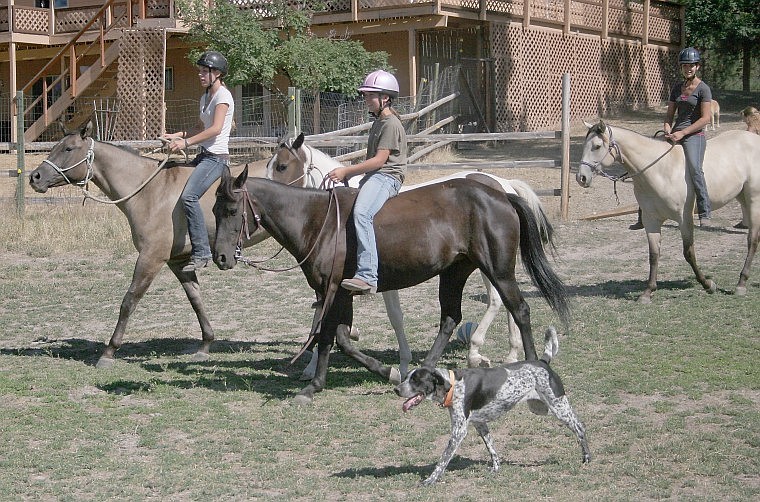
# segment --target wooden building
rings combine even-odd
[[[361,41],[367,50],[384,50],[390,54],[390,62],[397,70],[402,94],[415,95],[422,78],[431,78],[435,67],[459,65],[465,70],[471,100],[478,105],[480,124],[490,131],[538,130],[557,127],[560,121],[561,77],[570,72],[572,83],[571,116],[576,119],[606,114],[619,107],[644,108],[662,103],[674,78],[677,52],[683,45],[684,8],[669,0],[438,0],[306,0],[305,4],[324,6],[313,17],[312,31],[320,36],[345,36]],[[86,113],[86,106],[72,113],[72,106],[81,95],[94,99],[118,97],[121,107],[118,136],[131,139],[155,138],[164,128],[166,101],[197,100],[199,93],[195,68],[187,58],[187,48],[182,37],[188,30],[177,18],[175,0],[0,0],[0,91],[4,99],[0,111],[0,141],[14,141],[15,92],[24,90],[25,140],[35,141],[63,114],[71,121]],[[250,0],[228,0],[242,9],[265,9],[269,2]],[[241,96],[247,89],[237,88],[234,95]]]

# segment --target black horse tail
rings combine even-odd
[[[545,220],[546,227],[543,233],[539,228],[537,218],[546,218],[543,214],[537,216],[531,210],[529,205],[519,196],[512,194],[506,194],[516,211],[520,222],[520,249],[523,266],[533,282],[552,309],[558,314],[565,327],[569,326],[570,312],[565,286],[561,279],[552,269],[544,249],[544,244],[550,245],[554,249],[552,226]]]

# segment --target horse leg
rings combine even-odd
[[[123,338],[129,318],[134,311],[138,303],[160,270],[163,265],[163,261],[147,258],[145,253],[140,253],[137,260],[133,274],[132,281],[121,303],[118,321],[109,342],[98,361],[96,365],[97,368],[110,368],[114,363],[114,353],[121,347]]]
[[[484,356],[480,353],[480,349],[484,343],[486,333],[498,312],[503,304],[498,292],[488,279],[486,275],[481,270],[481,275],[487,292],[488,304],[486,311],[477,328],[471,337],[468,355],[468,367],[490,367],[490,359]],[[518,359],[518,354],[522,348],[522,343],[519,330],[511,314],[507,312],[508,318],[508,323],[510,347],[510,351],[507,356],[506,362],[516,362]]]
[[[396,290],[382,292],[386,308],[387,314],[396,335],[399,347],[399,359],[400,357],[399,370],[400,376],[402,380],[406,377],[412,356],[407,340],[404,329],[403,318],[403,313],[401,309],[398,291]]]
[[[365,354],[356,349],[351,342],[350,337],[350,326],[343,324],[339,324],[336,330],[336,340],[339,347],[349,356],[354,359],[370,371],[382,377],[391,383],[397,385],[401,383],[401,376],[397,369],[383,365],[380,361]]]
[[[317,347],[317,359],[315,373],[309,384],[300,391],[294,398],[294,403],[298,405],[306,405],[312,403],[314,394],[323,390],[326,382],[326,377],[329,364],[329,356],[333,346],[334,332],[329,335],[326,329],[320,335],[319,341]]]
[[[657,279],[658,267],[661,243],[661,234],[659,229],[651,232],[647,228],[646,232],[648,244],[649,270],[649,275],[646,290],[638,297],[638,303],[647,304],[651,303],[652,294],[657,290]]]
[[[211,345],[215,339],[214,335],[202,298],[199,283],[195,271],[187,273],[182,271],[182,264],[176,263],[171,263],[167,265],[180,282],[195,313],[201,329],[202,337],[202,344],[192,358],[193,361],[200,362],[208,360]]]
[[[440,273],[439,288],[439,303],[441,308],[439,332],[431,348],[422,363],[423,367],[433,368],[443,353],[456,326],[461,322],[462,316],[461,307],[463,290],[467,279],[474,269],[471,264],[461,262],[457,265],[452,265]]]
[[[681,230],[683,245],[683,256],[692,269],[698,281],[708,293],[712,294],[717,291],[717,287],[714,281],[706,278],[697,264],[696,255],[694,247],[693,226],[692,222],[688,220],[681,224]]]
[[[501,299],[511,315],[511,322],[515,324],[515,329],[513,330],[510,322],[510,338],[511,348],[509,357],[513,357],[513,353],[520,344],[514,341],[519,333],[526,360],[536,360],[537,356],[533,339],[531,322],[530,317],[530,308],[523,296],[516,281],[513,277],[508,279],[497,279],[493,284],[501,296]]]
[[[760,240],[760,225],[754,223],[755,219],[751,218],[747,223],[749,228],[747,238],[748,251],[743,268],[740,273],[740,277],[735,290],[735,295],[746,295],[747,291],[746,283],[749,277],[750,272],[750,268]]]

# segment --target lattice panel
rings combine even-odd
[[[91,9],[83,8],[59,11],[56,11],[55,22],[55,33],[76,33],[97,13],[100,7],[96,7]],[[100,28],[100,18],[93,23],[89,29],[96,30]]]
[[[643,32],[643,12],[636,12],[631,9],[617,9],[609,8],[609,15],[608,29],[610,34],[620,34],[641,37]]]
[[[639,108],[651,106],[666,99],[672,78],[670,72],[677,51],[654,47],[644,48],[637,42],[614,40],[601,41],[598,37],[578,34],[563,35],[561,32],[538,28],[524,29],[519,23],[507,24],[494,24],[491,31],[491,53],[494,59],[497,131],[542,130],[557,128],[561,120],[561,83],[564,72],[571,74],[571,91],[570,114],[573,119],[592,118],[628,108]]]
[[[511,14],[517,16],[522,16],[523,8],[523,0],[485,0],[487,12]],[[474,10],[479,10],[479,4],[477,3],[473,7]],[[450,2],[442,2],[447,4]]]
[[[114,132],[114,139],[137,139],[141,140],[154,139],[164,133],[164,73],[166,46],[165,30],[155,29],[124,30],[120,42],[119,69],[117,79],[117,91],[121,104],[118,123]]]
[[[662,40],[668,42],[679,43],[681,40],[681,32],[680,13],[678,9],[673,7],[656,5],[650,5],[649,30],[650,39]]]
[[[14,6],[13,10],[14,26],[15,31],[24,33],[49,34],[49,14],[47,10],[26,8]]]
[[[578,22],[579,25],[599,30],[602,28],[602,9],[601,2],[597,1],[593,3],[587,2],[578,2],[571,0],[571,12],[575,13],[578,12],[578,16],[580,19]]]
[[[164,0],[146,0],[145,5],[147,18],[165,18],[170,17],[169,4]]]

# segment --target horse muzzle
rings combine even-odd
[[[213,259],[214,262],[220,270],[229,270],[235,267],[237,261],[234,256],[224,253],[218,253],[214,252]]]
[[[578,170],[576,174],[576,180],[578,184],[584,188],[588,188],[591,186],[595,171],[594,167],[590,164],[582,161]]]

